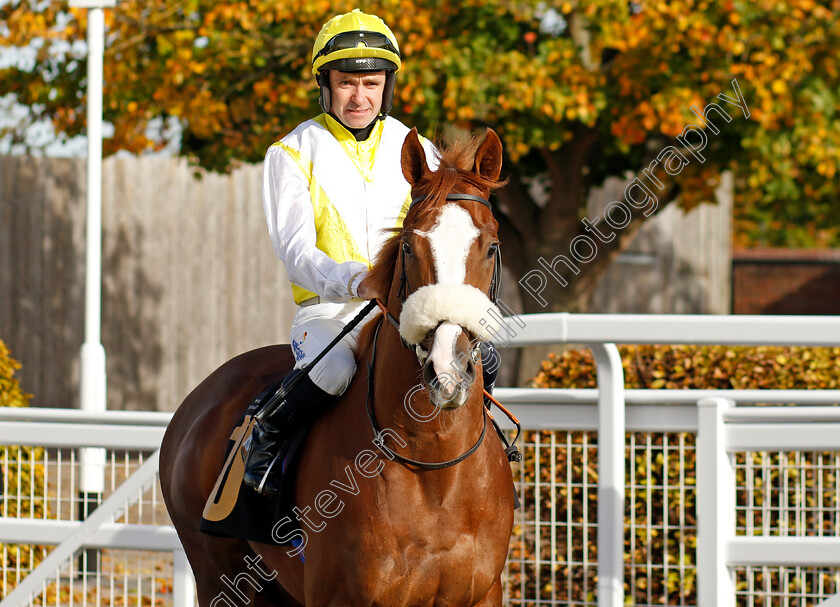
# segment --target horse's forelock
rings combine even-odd
[[[455,140],[451,143],[435,142],[439,153],[439,165],[436,171],[427,173],[425,179],[414,186],[412,193],[414,197],[426,196],[423,202],[414,206],[406,217],[406,223],[415,228],[428,222],[430,215],[434,213],[447,202],[446,196],[456,190],[466,193],[482,193],[486,195],[504,185],[503,181],[490,179],[473,172],[476,153],[481,141],[472,134]]]

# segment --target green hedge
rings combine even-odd
[[[39,447],[18,446],[0,445],[0,468],[2,472],[3,484],[0,489],[3,499],[0,505],[0,517],[46,518],[44,476],[44,449]],[[11,407],[27,407],[32,395],[23,391],[15,374],[20,365],[11,355],[5,343],[0,339],[0,406]],[[37,546],[21,545],[5,545],[5,566],[9,568],[20,567],[25,570],[34,568],[42,557],[42,548]],[[5,588],[0,588],[0,594],[5,596],[15,581],[12,575]]]
[[[696,604],[696,551],[695,436],[690,433],[629,434],[628,439],[640,447],[630,457],[629,444],[625,473],[637,489],[635,503],[628,490],[625,523],[626,604]],[[627,388],[678,389],[833,389],[840,387],[840,348],[685,346],[619,346]],[[559,470],[554,504],[544,484],[539,505],[543,520],[554,507],[558,521],[573,520],[575,525],[557,527],[557,546],[571,545],[573,562],[597,562],[596,536],[583,537],[576,524],[597,520],[597,433],[532,431],[525,433],[524,444],[539,442],[544,446],[539,452],[540,483],[551,483],[551,469]],[[801,500],[812,512],[795,524],[811,530],[822,524],[824,533],[840,533],[840,529],[826,529],[818,511],[832,511],[831,494],[840,490],[833,466],[821,467],[822,457],[830,461],[835,454],[805,453],[736,453],[738,487],[745,486],[746,464],[753,466],[753,484],[771,491],[737,492],[739,529],[747,526],[746,506],[753,508],[749,517],[757,532],[765,528],[779,529],[778,514],[760,518],[765,499],[772,513],[778,512],[783,488],[792,476],[806,475],[806,492],[794,488],[785,498],[792,508]],[[556,589],[547,584],[549,572],[513,565],[510,589],[517,598],[533,597],[538,585],[544,595],[553,589],[561,597],[568,594],[576,601],[595,600],[596,568],[591,567],[585,581],[581,568],[561,564]],[[544,361],[533,381],[538,388],[597,388],[595,363],[589,350],[571,350]],[[736,579],[739,589],[746,590],[751,584],[760,589],[767,583],[778,592],[805,586],[816,592],[814,576],[785,582],[777,570],[758,570],[749,576],[740,570]],[[522,490],[527,517],[533,519],[536,513],[533,490],[538,451],[528,446],[523,449]],[[516,525],[511,558],[536,558],[536,530]],[[550,561],[551,527],[544,525],[540,529],[542,562]],[[649,578],[631,565],[649,562],[659,566]],[[754,595],[753,606],[771,605],[768,598]],[[681,557],[689,568],[681,578],[677,571]],[[822,581],[827,593],[835,585],[827,574]],[[548,445],[554,440],[558,446],[553,462]],[[682,464],[675,451],[675,445],[684,447]],[[671,568],[666,578],[660,568],[666,560]],[[684,512],[685,528],[673,525]],[[824,496],[816,495],[816,487],[823,487]],[[631,521],[635,525],[636,537],[631,536]],[[562,559],[566,548],[560,548],[558,556]],[[788,469],[786,481],[780,469]],[[663,526],[667,510],[669,526]],[[583,591],[585,582],[589,590],[587,597]]]
[[[625,387],[630,388],[673,389],[840,389],[840,348],[766,347],[679,346],[642,345],[638,346],[618,346],[625,374]],[[550,388],[593,388],[597,386],[594,362],[590,350],[570,350],[559,356],[551,355],[534,379],[535,387]]]

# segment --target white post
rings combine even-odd
[[[115,0],[71,0],[70,7],[88,8],[87,41],[88,48],[87,67],[87,160],[85,319],[85,338],[80,355],[81,376],[80,385],[80,409],[87,411],[98,412],[106,410],[106,362],[100,334],[101,318],[102,180],[102,105],[104,38],[104,19],[103,6],[115,6]],[[80,449],[80,474],[79,489],[83,496],[83,516],[87,516],[87,498],[104,491],[105,450],[97,448]]]
[[[104,35],[104,10],[100,7],[89,7],[87,30],[88,51],[87,66],[87,179],[86,246],[85,320],[85,340],[81,350],[81,410],[93,412],[106,411],[106,368],[105,351],[100,338],[101,313],[102,185],[102,102]],[[101,494],[104,490],[105,450],[96,448],[86,448],[80,452],[81,475],[79,488],[81,492]]]
[[[615,344],[597,344],[587,344],[594,356],[597,369],[599,425],[598,436],[598,583],[598,593],[597,598],[599,607],[624,607],[624,513],[625,491],[625,421],[624,378],[620,355]]]
[[[70,0],[70,7],[87,8],[87,129],[86,269],[85,274],[85,338],[80,355],[80,408],[85,411],[96,412],[106,411],[107,405],[106,355],[101,340],[102,183],[102,103],[104,48],[104,6],[114,6],[116,0]],[[86,519],[99,504],[105,487],[106,450],[101,448],[81,448],[79,452],[80,473],[78,490],[80,507],[77,515],[80,520]],[[93,572],[98,569],[98,553],[92,549],[88,554],[86,571]],[[80,569],[85,559],[80,556]]]
[[[735,537],[735,473],[732,456],[726,449],[723,412],[736,404],[729,399],[714,397],[700,400],[698,404],[697,465],[697,557],[698,607],[734,607],[736,602],[734,581],[728,567],[726,550],[728,541]]]
[[[173,607],[194,607],[196,598],[195,595],[195,584],[193,574],[188,560],[184,550],[173,550]]]

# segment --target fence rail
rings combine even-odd
[[[620,361],[610,339],[627,343],[697,343],[807,345],[840,345],[840,318],[679,317],[566,315],[533,315],[508,319],[508,339],[497,339],[497,346],[512,347],[535,343],[588,343],[597,356],[598,390],[547,390],[497,389],[497,395],[524,421],[526,461],[536,469],[527,479],[520,467],[517,484],[525,505],[517,516],[508,567],[507,605],[593,605],[613,607],[624,605],[627,586],[634,605],[654,605],[652,584],[677,577],[676,590],[664,589],[666,605],[687,605],[688,587],[696,583],[698,604],[704,607],[777,604],[760,596],[784,596],[791,576],[810,577],[791,604],[810,605],[840,591],[838,573],[802,573],[802,566],[839,567],[840,520],[830,512],[840,501],[799,508],[787,504],[787,493],[804,500],[794,479],[807,474],[823,474],[819,481],[826,493],[840,497],[840,455],[814,454],[786,460],[783,451],[840,451],[840,408],[840,391],[731,390],[665,391],[624,389]],[[169,414],[111,412],[90,417],[80,412],[0,410],[0,444],[50,446],[60,454],[72,447],[106,447],[112,452],[110,467],[118,470],[119,450],[151,451],[158,446]],[[0,517],[0,539],[5,542],[41,541],[46,532],[35,528],[39,521]],[[153,530],[103,518],[103,525],[90,533],[89,540],[98,545],[108,535],[137,538]],[[637,543],[636,532],[667,537],[661,554]],[[160,535],[160,550],[172,550],[169,522],[158,519],[154,533]],[[767,501],[753,498],[763,490],[759,485],[778,477],[784,480]],[[661,522],[653,522],[651,494],[662,494],[666,505]],[[625,555],[625,511],[630,493],[631,555]],[[678,467],[695,449],[698,466],[695,489],[692,472]],[[193,600],[182,587],[167,598],[179,607]],[[664,470],[661,482],[637,476],[658,466]],[[185,580],[183,555],[174,559],[174,574]],[[748,529],[735,529],[736,510],[750,521]],[[686,536],[697,532],[696,567]],[[736,466],[752,485],[735,487]],[[737,407],[757,403],[796,404],[792,407]],[[683,500],[680,512],[669,512],[668,499]],[[597,557],[589,551],[589,540],[597,535]],[[683,506],[691,495],[696,505],[693,513]],[[808,527],[815,516],[822,523],[818,532]],[[55,529],[71,529],[66,515]],[[735,492],[745,495],[746,505],[736,504]],[[785,534],[771,526],[782,523]]]
[[[61,578],[62,571],[81,547],[117,550],[168,552],[172,559],[172,604],[181,607],[194,604],[194,587],[188,563],[174,528],[169,524],[151,524],[118,522],[119,518],[128,518],[127,510],[142,503],[149,487],[157,484],[158,464],[158,449],[171,414],[128,412],[91,413],[82,411],[2,408],[0,412],[0,445],[29,446],[61,451],[72,446],[69,462],[52,461],[53,477],[49,475],[50,460],[47,452],[37,458],[31,455],[28,468],[18,465],[16,477],[28,476],[30,492],[16,498],[30,501],[30,518],[0,517],[0,539],[4,544],[55,545],[51,551],[43,550],[43,560],[8,592],[0,605],[8,607],[32,603],[39,594],[46,595],[49,580]],[[117,450],[124,452],[153,452],[133,465],[134,470],[118,483],[112,481],[112,492],[88,517],[78,517],[85,495],[80,496],[78,481],[83,467],[75,452],[90,448]],[[56,513],[59,519],[36,518],[31,504],[37,500],[48,504],[51,481],[58,494]],[[46,479],[40,495],[35,489],[38,466],[44,466]],[[70,507],[69,518],[62,520],[61,493]],[[8,513],[9,487],[3,487],[3,512]],[[150,505],[154,509],[160,509],[155,490]],[[3,468],[6,482],[10,468],[7,460]],[[49,508],[45,507],[40,513],[45,517]],[[100,473],[104,478],[106,471],[104,464]],[[80,602],[86,605],[87,595]]]

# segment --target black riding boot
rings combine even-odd
[[[501,362],[500,356],[493,343],[488,341],[480,343],[482,366],[482,373],[484,388],[488,393],[492,394],[494,385],[498,376],[498,372]],[[491,402],[485,395],[484,400],[485,406],[489,409],[491,406]]]
[[[289,445],[297,429],[313,420],[332,403],[339,398],[320,389],[307,375],[302,377],[280,405],[269,417],[255,425],[250,436],[242,446],[242,456],[245,462],[243,482],[263,494],[276,494],[279,490],[280,467]],[[283,381],[284,386],[300,373],[300,370],[295,370]]]

